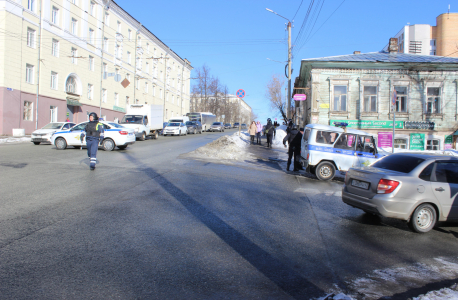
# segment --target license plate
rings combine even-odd
[[[369,183],[357,180],[352,180],[352,181],[351,185],[359,188],[366,189],[366,191],[369,187]]]
[[[133,135],[133,133],[129,133],[129,135]]]

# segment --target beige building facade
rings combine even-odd
[[[121,120],[129,104],[145,104],[164,105],[164,120],[174,116],[185,115],[189,112],[190,94],[190,74],[192,67],[189,61],[180,57],[152,33],[114,2],[104,5],[104,1],[94,0],[0,0],[0,89],[0,135],[12,135],[12,128],[23,128],[27,134],[51,122],[71,121],[75,123],[86,121],[89,112],[95,112],[110,121]]]

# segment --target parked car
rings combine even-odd
[[[53,134],[54,133],[58,131],[65,130],[67,130],[75,126],[75,123],[69,122],[53,122],[48,124],[42,128],[34,131],[31,136],[31,140],[35,145],[39,145],[41,143],[51,143],[51,138]]]
[[[224,132],[224,124],[221,122],[215,122],[211,125],[210,130],[211,131],[217,131]]]
[[[104,128],[104,138],[101,147],[107,151],[112,151],[116,147],[123,150],[129,145],[134,144],[136,139],[134,129],[125,127],[113,122],[102,121]],[[75,148],[86,147],[86,137],[81,142],[80,136],[84,131],[88,123],[89,122],[82,122],[68,130],[55,132],[51,139],[51,143],[55,145],[58,150],[63,150],[72,145]]]
[[[241,124],[241,129],[247,129],[247,125],[244,123]]]
[[[200,122],[198,121],[187,121],[186,124],[187,128],[187,132],[188,134],[192,133],[195,134],[197,133],[202,134],[202,126]]]
[[[239,124],[241,123],[237,122],[233,124],[233,128],[237,128],[241,125]]]
[[[172,122],[167,124],[163,131],[163,136],[172,135],[179,135],[179,136],[183,135],[187,135],[187,126],[184,124],[186,123],[178,122]]]
[[[387,155],[385,152],[379,153],[375,144],[374,137],[369,133],[360,130],[350,129],[344,129],[339,127],[319,124],[308,124],[305,128],[301,145],[301,162],[303,167],[309,172],[316,175],[319,180],[330,180],[334,178],[336,171],[345,172],[352,167],[368,166],[380,158]]]
[[[224,128],[227,129],[231,129],[232,127],[230,123],[226,123],[225,125],[224,123]]]
[[[420,233],[428,232],[436,225],[437,221],[458,221],[458,158],[452,156],[409,153],[401,153],[387,156],[367,167],[350,168],[345,177],[345,184],[342,191],[342,201],[347,204],[369,213],[408,221],[410,228],[414,231]]]

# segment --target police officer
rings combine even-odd
[[[289,119],[287,124],[286,133],[288,133],[292,130],[293,124],[294,126],[292,119]]]
[[[86,134],[87,150],[88,156],[90,159],[90,170],[94,170],[96,163],[96,157],[99,143],[101,144],[103,140],[104,136],[104,131],[103,124],[99,123],[97,114],[93,111],[89,116],[89,122],[85,129]],[[84,137],[84,133],[83,132],[81,139],[82,141]]]
[[[272,123],[272,121],[269,117],[267,120],[267,124],[265,129],[265,133],[267,140],[267,146],[268,148],[272,148],[272,142],[273,136],[274,138],[276,134],[276,130]]]
[[[287,171],[290,171],[290,167],[293,154],[294,154],[294,170],[292,171],[300,171],[298,170],[303,168],[300,165],[299,159],[301,148],[302,133],[298,130],[298,126],[297,125],[293,125],[291,131],[287,134],[283,140],[283,143],[286,149],[286,143],[288,140],[289,147],[288,152]]]

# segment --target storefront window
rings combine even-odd
[[[407,140],[405,139],[394,139],[394,148],[401,149],[407,149]]]
[[[427,141],[426,150],[440,150],[440,140],[436,139],[428,139]]]

